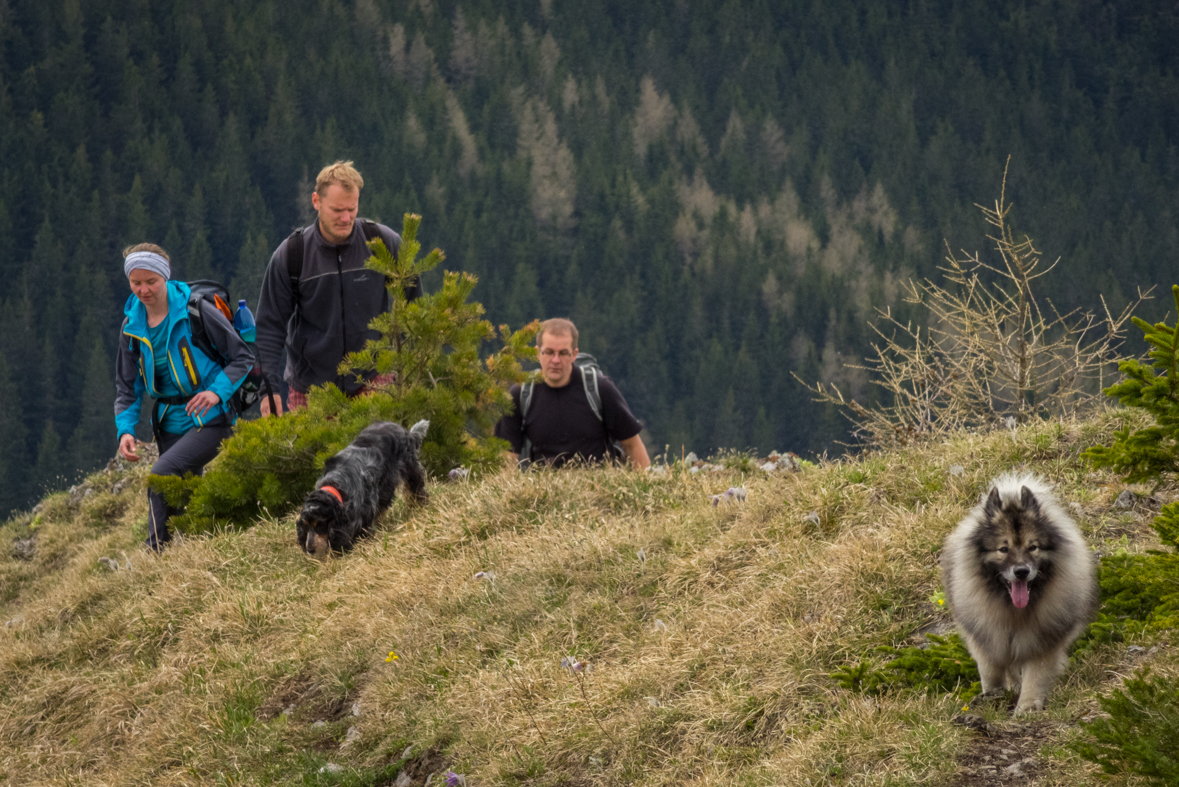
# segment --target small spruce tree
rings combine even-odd
[[[310,390],[307,409],[275,418],[241,421],[203,476],[184,478],[151,476],[148,483],[163,493],[171,504],[188,509],[170,522],[184,533],[205,532],[220,526],[245,527],[264,512],[277,517],[295,508],[312,488],[326,460],[375,420],[392,420],[407,426],[425,417],[431,422],[421,456],[428,473],[437,477],[460,465],[478,472],[502,465],[507,444],[491,435],[495,421],[512,405],[507,386],[524,378],[520,361],[537,357],[531,343],[539,326],[536,321],[515,332],[500,325],[501,350],[482,358],[483,344],[497,337],[494,327],[481,317],[484,307],[468,300],[477,281],[471,274],[446,272],[441,290],[406,303],[405,285],[445,259],[437,248],[423,259],[417,259],[419,216],[406,213],[399,255],[394,259],[381,241],[374,241],[368,266],[384,275],[392,303],[390,311],[375,318],[370,325],[381,334],[360,352],[350,354],[341,364],[341,374],[393,373],[395,382],[350,400],[333,384]]]
[[[1136,359],[1123,359],[1118,363],[1124,379],[1104,391],[1127,406],[1144,409],[1154,417],[1155,425],[1138,430],[1126,429],[1115,433],[1113,445],[1092,447],[1083,454],[1098,467],[1108,467],[1125,476],[1128,483],[1160,480],[1164,477],[1179,475],[1179,329],[1162,322],[1152,325],[1134,316],[1133,323],[1143,331],[1145,340],[1153,347],[1149,352],[1150,364]],[[1179,502],[1163,506],[1153,525],[1164,542],[1172,546],[1179,546]],[[1171,288],[1179,310],[1179,284]]]
[[[340,365],[341,374],[393,374],[394,383],[376,388],[394,401],[394,419],[408,424],[420,417],[428,418],[432,424],[421,456],[428,469],[441,473],[457,466],[498,464],[505,445],[502,441],[468,441],[468,433],[489,436],[498,417],[512,406],[507,386],[524,378],[519,359],[536,359],[536,351],[530,344],[539,326],[535,322],[512,334],[507,325],[499,326],[503,349],[481,362],[479,353],[484,343],[497,338],[493,325],[482,317],[485,308],[478,302],[468,301],[478,279],[469,273],[445,272],[441,291],[407,303],[404,288],[445,259],[438,248],[419,260],[420,243],[415,239],[421,216],[406,214],[399,253],[395,259],[379,238],[369,244],[374,253],[367,266],[384,275],[392,303],[390,311],[376,317],[370,326],[382,334],[379,339],[369,341],[362,351],[349,354]]]
[[[1127,358],[1118,363],[1124,379],[1104,391],[1127,406],[1140,408],[1153,415],[1154,425],[1138,430],[1128,428],[1115,433],[1113,445],[1089,448],[1084,454],[1095,466],[1113,468],[1131,482],[1157,481],[1179,475],[1179,327],[1160,322],[1152,325],[1138,318],[1132,318],[1150,346],[1149,363]],[[1158,784],[1175,784],[1179,773],[1179,761],[1172,755],[1179,740],[1179,695],[1170,679],[1143,674],[1125,682],[1125,686],[1099,701],[1109,717],[1083,725],[1094,740],[1081,740],[1072,745],[1083,757],[1102,766],[1107,773],[1139,774]],[[1102,560],[1099,572],[1102,602],[1098,618],[1091,626],[1088,638],[1096,642],[1119,641],[1128,636],[1160,630],[1174,630],[1179,624],[1179,553],[1154,551],[1144,554],[1115,554]],[[1163,506],[1152,525],[1164,543],[1179,548],[1179,502]],[[1179,310],[1179,284],[1171,288]]]

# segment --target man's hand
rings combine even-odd
[[[120,455],[126,460],[130,462],[138,462],[140,458],[136,451],[136,441],[134,435],[129,433],[125,433],[120,437],[118,450]]]
[[[217,405],[221,400],[217,394],[210,391],[203,391],[193,396],[187,403],[185,407],[185,412],[191,416],[202,416],[211,408]]]
[[[631,438],[619,442],[626,454],[630,464],[640,469],[647,469],[650,465],[650,460],[646,449],[639,435],[636,435]]]
[[[260,400],[260,409],[262,418],[271,415],[270,396],[262,396]],[[273,397],[275,405],[275,416],[283,416],[283,404],[280,396],[274,393]]]

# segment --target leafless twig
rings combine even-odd
[[[819,400],[842,407],[854,425],[853,436],[871,445],[905,445],[919,438],[965,428],[986,427],[1013,417],[1018,424],[1042,417],[1071,415],[1092,402],[1104,386],[1132,312],[1151,293],[1139,291],[1137,299],[1115,316],[1102,298],[1101,314],[1076,309],[1062,314],[1050,300],[1039,301],[1031,283],[1055,269],[1059,259],[1046,267],[1031,238],[1016,239],[1007,219],[1012,207],[1005,199],[1006,168],[1001,192],[993,207],[978,206],[994,231],[989,235],[1000,261],[990,262],[979,254],[953,253],[948,246],[943,283],[908,281],[904,301],[926,308],[930,318],[928,328],[901,322],[887,309],[878,311],[884,327],[872,326],[879,339],[862,369],[872,373],[875,383],[885,390],[887,404],[871,409],[845,396],[835,385],[807,385]]]

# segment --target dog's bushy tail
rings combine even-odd
[[[419,450],[423,443],[429,427],[429,420],[423,419],[413,425],[409,431],[410,436],[414,441]]]

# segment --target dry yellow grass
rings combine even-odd
[[[292,520],[264,521],[249,531],[186,539],[158,558],[138,548],[145,511],[140,478],[111,493],[122,475],[100,473],[87,483],[98,491],[75,504],[64,494],[48,498],[39,514],[33,559],[16,560],[11,544],[29,535],[27,516],[0,531],[0,729],[0,783],[17,785],[389,784],[408,748],[407,778],[422,785],[431,772],[463,772],[471,785],[953,784],[976,735],[950,721],[962,706],[955,695],[861,697],[838,687],[827,674],[885,644],[906,645],[914,632],[944,616],[928,599],[939,587],[935,558],[943,538],[997,472],[1024,465],[1056,482],[1095,546],[1157,547],[1144,517],[1110,510],[1121,484],[1078,461],[1079,450],[1107,437],[1125,414],[1106,414],[1088,423],[1048,424],[836,463],[785,477],[738,471],[657,477],[609,469],[499,475],[479,482],[436,484],[425,509],[395,504],[375,537],[322,565],[297,551]],[[1047,785],[1097,783],[1095,772],[1060,746],[1096,706],[1094,697],[1132,665],[1124,647],[1097,649],[1069,669],[1041,718],[1042,764],[1026,781]],[[712,507],[708,496],[740,482],[748,488],[748,503]],[[1001,730],[1024,730],[996,708],[987,715]],[[1160,670],[1174,669],[1174,655],[1165,647],[1152,657]],[[132,565],[115,573],[97,560],[104,555]],[[577,673],[561,667],[565,656],[593,666]]]

